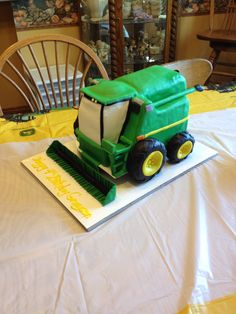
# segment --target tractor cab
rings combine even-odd
[[[105,105],[99,102],[93,98],[88,98],[87,96],[83,96],[80,106],[79,113],[79,122],[80,130],[84,135],[92,140],[96,143],[101,145],[103,139],[109,140],[113,143],[117,143],[124,123],[127,115],[128,110],[129,100],[122,100],[109,105]]]
[[[98,85],[82,88],[83,96],[80,103],[78,122],[79,120],[79,127],[77,130],[77,134],[80,145],[80,148],[82,152],[82,157],[93,165],[102,164],[106,166],[110,166],[109,153],[113,149],[112,145],[118,146],[120,136],[127,118],[130,101],[137,93],[134,88],[124,83],[113,81],[102,80]]]

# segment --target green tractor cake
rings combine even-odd
[[[71,168],[79,170],[82,177],[79,183],[90,174],[91,179],[87,186],[105,185],[105,191],[101,203],[106,204],[114,198],[114,184],[110,184],[106,178],[96,172],[101,167],[114,178],[119,178],[128,173],[131,178],[138,182],[146,182],[160,172],[167,159],[171,163],[177,163],[183,160],[192,152],[194,144],[194,138],[186,131],[189,117],[189,102],[186,95],[195,91],[196,87],[187,89],[185,78],[179,73],[161,66],[152,66],[136,72],[122,76],[114,80],[100,80],[98,84],[83,88],[82,91],[83,95],[80,104],[78,118],[74,126],[76,136],[79,142],[79,149],[81,158],[73,156],[74,160],[71,164]],[[61,147],[57,147],[57,156],[62,151]],[[81,167],[77,169],[80,163]]]
[[[101,165],[110,169],[112,177],[118,178],[127,173],[136,181],[141,182],[149,180],[161,170],[167,157],[170,163],[176,163],[182,161],[192,152],[194,144],[194,138],[186,132],[189,112],[189,102],[185,94],[193,92],[196,88],[186,89],[186,82],[183,76],[177,72],[158,66],[153,66],[148,68],[126,75],[111,81],[103,80],[98,84],[82,89],[83,95],[79,109],[78,126],[75,130],[80,146],[82,158],[92,166],[97,167]]]

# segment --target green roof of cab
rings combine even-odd
[[[136,72],[133,72],[127,75],[122,76],[116,79],[117,81],[125,83],[132,87],[141,95],[150,100],[150,102],[156,102],[164,99],[172,95],[180,93],[186,90],[186,81],[184,77],[178,72],[164,67],[162,66],[154,65]]]
[[[114,80],[111,81],[107,80],[100,80],[99,84],[87,87],[82,88],[81,91],[86,95],[96,100],[100,103],[104,105],[109,105],[113,103],[121,101],[135,97],[137,95],[137,91],[131,86],[125,83]]]
[[[157,102],[166,98],[172,95],[180,93],[186,90],[186,82],[184,77],[180,73],[161,66],[154,65],[139,71],[124,75],[114,80],[101,80],[99,84],[83,88],[81,90],[84,94],[96,100],[103,105],[108,105],[138,96],[148,100],[147,103]]]

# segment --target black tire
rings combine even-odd
[[[75,137],[76,135],[75,131],[79,126],[78,116],[77,116],[75,121],[74,122],[73,126]]]
[[[159,141],[155,139],[146,139],[140,141],[135,144],[129,153],[127,163],[127,170],[129,174],[135,181],[140,182],[145,182],[149,180],[158,173],[159,173],[161,169],[165,163],[166,159],[166,150],[164,144]]]
[[[185,131],[177,134],[173,137],[171,139],[168,143],[167,146],[167,156],[169,160],[170,163],[177,163],[187,158],[190,153],[192,152],[194,145],[195,141],[192,135]]]

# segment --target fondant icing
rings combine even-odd
[[[167,159],[172,163],[176,163],[182,161],[193,151],[194,139],[187,131],[189,108],[189,102],[186,95],[193,92],[196,88],[187,89],[185,78],[178,72],[159,66],[154,66],[122,76],[112,81],[101,79],[97,85],[82,88],[83,95],[80,105],[78,121],[78,126],[75,130],[80,146],[82,158],[91,165],[96,167],[100,164],[111,169],[111,173],[115,178],[119,178],[128,172],[132,178],[139,182],[144,182],[149,180],[160,171]]]

